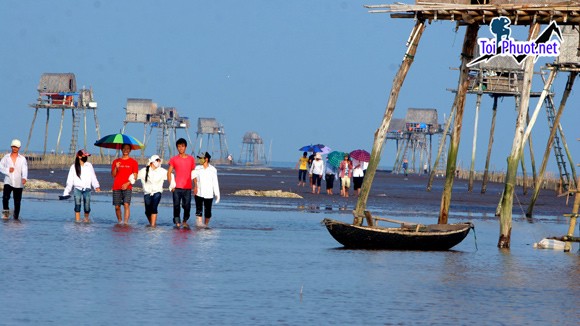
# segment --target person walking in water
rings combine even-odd
[[[143,187],[144,197],[145,214],[151,227],[156,227],[156,223],[158,212],[158,206],[162,197],[163,188],[163,184],[167,179],[167,170],[161,167],[161,158],[157,155],[153,155],[149,158],[147,166],[139,170],[137,176],[137,180],[141,181]],[[130,180],[134,185],[135,180],[131,175]]]
[[[315,158],[312,164],[309,172],[312,176],[312,194],[319,194],[321,187],[321,182],[325,176],[325,164],[320,153],[316,153]]]
[[[175,188],[172,189],[173,195],[173,222],[177,228],[181,227],[180,212],[180,203],[183,208],[183,226],[188,227],[187,221],[190,217],[191,205],[191,197],[193,185],[191,174],[195,167],[195,159],[186,153],[187,145],[187,141],[183,138],[181,138],[176,141],[176,146],[178,154],[170,159],[169,163],[169,167],[167,171],[167,179],[171,185],[172,179],[172,173],[175,169]],[[195,189],[193,189],[195,194]]]
[[[122,151],[122,157],[115,159],[112,164],[111,169],[111,173],[114,179],[113,186],[113,204],[115,208],[115,213],[119,224],[128,224],[130,217],[130,206],[132,194],[132,185],[129,179],[132,174],[135,179],[138,172],[138,162],[129,156],[132,147],[128,144],[123,144],[121,149]],[[122,216],[121,207],[122,205],[124,208],[124,213]]]
[[[89,216],[91,210],[90,206],[91,196],[91,187],[100,193],[100,186],[98,181],[92,164],[87,161],[90,154],[85,149],[81,149],[76,154],[75,160],[74,164],[70,167],[64,191],[60,199],[66,199],[70,197],[71,190],[73,192],[74,202],[75,222],[80,222],[81,202],[84,207],[84,218],[83,222],[90,223]]]
[[[301,158],[297,161],[296,167],[299,171],[298,176],[299,183],[298,181],[298,186],[303,186],[304,188],[305,184],[306,177],[308,170],[309,160],[307,156],[307,152],[303,152],[303,154]]]
[[[196,186],[195,199],[196,213],[196,226],[201,227],[207,227],[212,216],[212,206],[214,196],[216,199],[215,203],[218,204],[220,200],[220,192],[216,168],[210,164],[211,155],[207,152],[204,153],[206,154],[198,156],[201,164],[196,167],[194,171],[192,171],[191,176]],[[202,224],[202,213],[205,219]]]
[[[351,161],[349,160],[349,156],[344,154],[344,158],[341,162],[339,166],[339,176],[341,179],[341,196],[345,197],[349,197],[348,191],[350,187],[350,182],[352,175],[353,165]]]
[[[6,154],[0,161],[0,173],[5,175],[2,201],[3,203],[3,210],[2,219],[9,219],[9,201],[12,193],[13,195],[14,208],[13,217],[17,221],[20,216],[21,203],[23,188],[27,181],[28,177],[28,170],[27,161],[25,157],[19,153],[21,142],[17,139],[13,139],[11,143],[11,153]]]
[[[405,159],[404,158],[402,166],[404,173],[405,177],[409,176],[408,175],[408,161],[409,160]]]

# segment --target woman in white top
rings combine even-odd
[[[151,227],[156,227],[156,221],[158,213],[158,206],[161,199],[163,188],[163,184],[167,179],[167,170],[161,167],[161,160],[158,155],[154,155],[149,158],[148,165],[138,171],[137,180],[140,180],[143,186],[145,211],[145,214],[149,222]],[[135,180],[131,174],[129,181],[134,184]]]
[[[69,198],[72,190],[75,204],[74,208],[75,214],[75,221],[80,222],[81,199],[84,205],[84,222],[89,223],[91,189],[92,186],[98,192],[100,192],[100,186],[93,167],[91,163],[87,161],[90,154],[84,149],[82,149],[77,152],[74,164],[70,168],[65,188],[61,199]]]
[[[312,176],[312,194],[319,194],[321,186],[321,180],[325,180],[325,164],[320,153],[316,153],[315,159],[313,161],[309,171]]]

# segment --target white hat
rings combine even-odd
[[[21,142],[17,139],[13,139],[10,146],[13,147],[13,146],[16,147],[20,148],[21,146]]]
[[[322,158],[321,153],[316,153],[315,158],[321,159]]]
[[[157,155],[152,155],[149,159],[148,163],[152,163],[158,160],[158,159],[161,160],[159,156]]]

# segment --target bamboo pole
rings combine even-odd
[[[489,177],[489,170],[491,151],[493,146],[494,138],[494,134],[497,112],[497,108],[498,96],[494,94],[493,98],[492,117],[488,146],[485,167],[482,183],[481,193],[483,194],[486,192],[487,184]]]
[[[466,65],[472,60],[474,52],[479,26],[475,24],[469,24],[466,29],[461,56],[461,72],[459,78],[459,82],[456,95],[456,114],[448,154],[446,173],[446,179],[441,201],[440,211],[438,220],[438,224],[447,224],[451,200],[451,196],[456,167],[457,156],[460,140],[463,116],[465,104],[465,100],[469,84],[469,69]]]
[[[524,150],[523,146],[519,156],[520,158],[520,163],[522,171],[522,193],[525,195],[527,195],[527,173],[525,163]]]
[[[558,130],[557,126],[560,124],[560,120],[563,112],[565,108],[567,100],[571,92],[575,79],[577,75],[577,72],[570,72],[566,86],[560,104],[554,120],[553,128],[550,130],[550,134],[547,142],[539,173],[537,182],[535,184],[534,191],[531,197],[530,202],[527,209],[526,216],[531,218],[533,214],[533,209],[538,198],[540,189],[544,179],[544,175],[547,165],[549,157],[553,144],[556,133]],[[548,90],[552,85],[548,85]]]
[[[43,156],[45,156],[46,155],[47,145],[49,121],[49,115],[50,109],[47,109],[47,117],[45,127],[44,147]]]
[[[521,95],[520,106],[516,122],[514,139],[509,157],[507,159],[507,167],[504,190],[501,200],[500,223],[500,233],[498,243],[498,248],[510,248],[512,223],[512,214],[513,204],[514,186],[516,182],[517,166],[520,156],[520,152],[523,147],[524,139],[524,132],[525,116],[529,103],[533,73],[534,65],[534,57],[527,57],[524,61],[524,66],[523,87]],[[530,26],[528,40],[533,40],[538,35],[540,24],[535,23]]]
[[[364,212],[366,208],[366,204],[372,184],[380,159],[386,134],[394,112],[398,98],[400,90],[404,82],[406,76],[412,64],[422,35],[425,28],[425,23],[423,19],[418,19],[411,33],[403,60],[393,81],[393,85],[390,93],[389,98],[381,124],[375,133],[374,141],[371,153],[371,157],[354,212],[354,219],[353,224],[357,225],[361,225],[364,217]]]
[[[576,223],[578,215],[580,204],[580,191],[576,190],[574,203],[573,206],[572,214],[568,215],[567,214],[564,216],[569,216],[570,218],[569,228],[567,233],[567,237],[573,237]],[[571,243],[568,241],[566,241],[564,251],[568,253],[571,249]]]
[[[30,144],[30,141],[34,126],[36,118],[37,118],[38,110],[38,108],[35,108],[35,112],[33,118],[29,132],[28,138],[27,140],[27,144],[24,150],[24,153],[27,153],[29,144]]]
[[[537,181],[537,174],[535,160],[535,156],[533,148],[532,136],[531,134],[529,135],[528,148],[530,153],[530,157],[532,173],[532,184],[535,185]],[[527,190],[526,192],[523,194],[527,194]],[[528,123],[529,125],[529,120]]]
[[[84,133],[84,137],[83,148],[87,149],[87,111],[85,107],[83,110],[83,115],[84,129],[83,127]]]
[[[98,121],[96,108],[93,109],[94,116],[95,126],[97,136],[97,140],[101,138],[99,122]],[[103,148],[99,146],[100,156],[103,157]],[[91,97],[92,95],[92,88],[91,90]]]
[[[431,191],[434,178],[436,173],[436,169],[439,163],[440,157],[442,153],[445,143],[447,140],[447,135],[450,128],[451,123],[453,119],[455,111],[455,104],[454,104],[451,111],[450,115],[445,124],[445,126],[441,137],[443,137],[442,141],[440,141],[436,158],[429,176],[429,180],[427,186],[427,191]]]
[[[474,123],[474,128],[472,146],[472,154],[470,168],[468,184],[468,192],[472,192],[473,188],[474,177],[475,171],[474,171],[477,141],[478,119],[480,110],[482,93],[480,90],[477,95],[476,105],[476,109]]]
[[[59,153],[60,143],[61,138],[62,134],[64,119],[65,113],[65,109],[61,109],[61,115],[59,131],[58,133],[56,146],[55,153],[57,154]]]

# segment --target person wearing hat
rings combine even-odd
[[[207,152],[203,155],[199,155],[198,158],[201,164],[196,167],[191,173],[191,177],[195,185],[194,189],[196,189],[194,198],[196,207],[196,211],[197,227],[207,227],[212,216],[212,206],[214,195],[216,199],[215,203],[218,204],[220,200],[220,192],[216,168],[210,164],[211,155]],[[202,223],[202,213],[205,218],[204,223]]]
[[[91,163],[87,161],[90,154],[85,149],[81,149],[76,154],[75,160],[74,164],[70,167],[63,195],[58,198],[61,199],[69,199],[71,191],[73,192],[74,200],[75,221],[80,222],[81,201],[84,203],[84,222],[87,223],[89,222],[91,190],[91,187],[100,193],[100,185],[98,181],[93,167]]]
[[[163,184],[167,179],[167,170],[161,167],[161,158],[157,155],[153,155],[149,158],[147,166],[139,170],[136,179],[141,181],[143,187],[144,197],[145,214],[151,227],[156,227],[156,223],[158,212],[158,206],[162,196]],[[132,175],[130,178],[131,183],[134,184],[135,180]]]
[[[325,179],[325,163],[322,159],[321,153],[316,153],[316,154],[309,171],[312,176],[312,194],[319,194],[321,187],[321,180]]]
[[[5,174],[4,183],[3,196],[2,200],[3,204],[3,211],[2,218],[7,219],[9,218],[9,202],[12,192],[14,197],[14,210],[13,217],[17,220],[19,218],[23,188],[26,183],[28,176],[28,170],[27,161],[25,157],[19,153],[21,142],[17,139],[13,139],[11,142],[11,153],[6,154],[0,161],[0,173]]]

